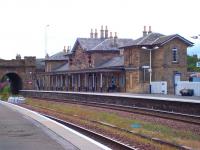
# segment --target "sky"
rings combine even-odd
[[[35,56],[38,58],[42,58],[45,56],[45,38],[47,43],[47,53],[51,55],[63,50],[64,46],[73,46],[74,43],[77,37],[89,37],[89,35],[91,28],[100,30],[101,25],[106,26],[107,24],[109,32],[117,32],[119,38],[130,38],[135,39],[142,36],[143,26],[152,26],[152,31],[161,33],[167,35],[176,33],[182,35],[190,40],[189,36],[200,35],[199,7],[200,1],[198,0],[129,0],[0,0],[0,59],[14,59],[17,53],[23,57],[26,56]],[[200,39],[191,40],[196,43],[200,43]],[[45,33],[48,35],[45,37]]]

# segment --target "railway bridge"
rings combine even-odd
[[[26,89],[32,89],[33,87],[33,78],[34,80],[36,58],[34,57],[24,57],[24,59],[20,59],[22,58],[18,55],[17,54],[16,59],[10,60],[6,60],[0,59],[0,74],[1,86],[3,86],[3,84],[10,84],[12,94],[18,94],[19,90]]]

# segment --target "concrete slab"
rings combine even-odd
[[[70,143],[66,141],[65,141],[59,137],[57,135],[46,128],[41,126],[39,123],[30,118],[12,110],[5,106],[1,104],[0,105],[0,149],[3,150],[64,150],[68,149],[71,150],[75,150],[79,149],[77,148]]]

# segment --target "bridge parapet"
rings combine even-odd
[[[23,66],[24,64],[24,60],[1,60],[0,63],[0,67],[10,67]]]

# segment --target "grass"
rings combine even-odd
[[[10,87],[11,86],[7,85],[1,89],[0,92],[0,99],[6,101],[7,101],[8,97],[9,97],[11,92]]]
[[[155,123],[146,122],[142,120],[135,120],[121,116],[118,115],[118,114],[91,109],[87,109],[86,107],[81,107],[80,105],[76,105],[66,104],[64,105],[59,103],[42,101],[37,100],[28,99],[26,103],[26,104],[38,107],[42,107],[52,109],[58,112],[71,116],[78,116],[86,119],[103,122],[117,126],[117,127],[135,131],[135,132],[147,135],[165,140],[172,142],[176,144],[179,144],[191,147],[196,149],[200,148],[200,135],[194,134],[193,132],[174,129],[164,125]],[[138,128],[132,128],[131,125],[133,124],[138,124],[141,126]]]

